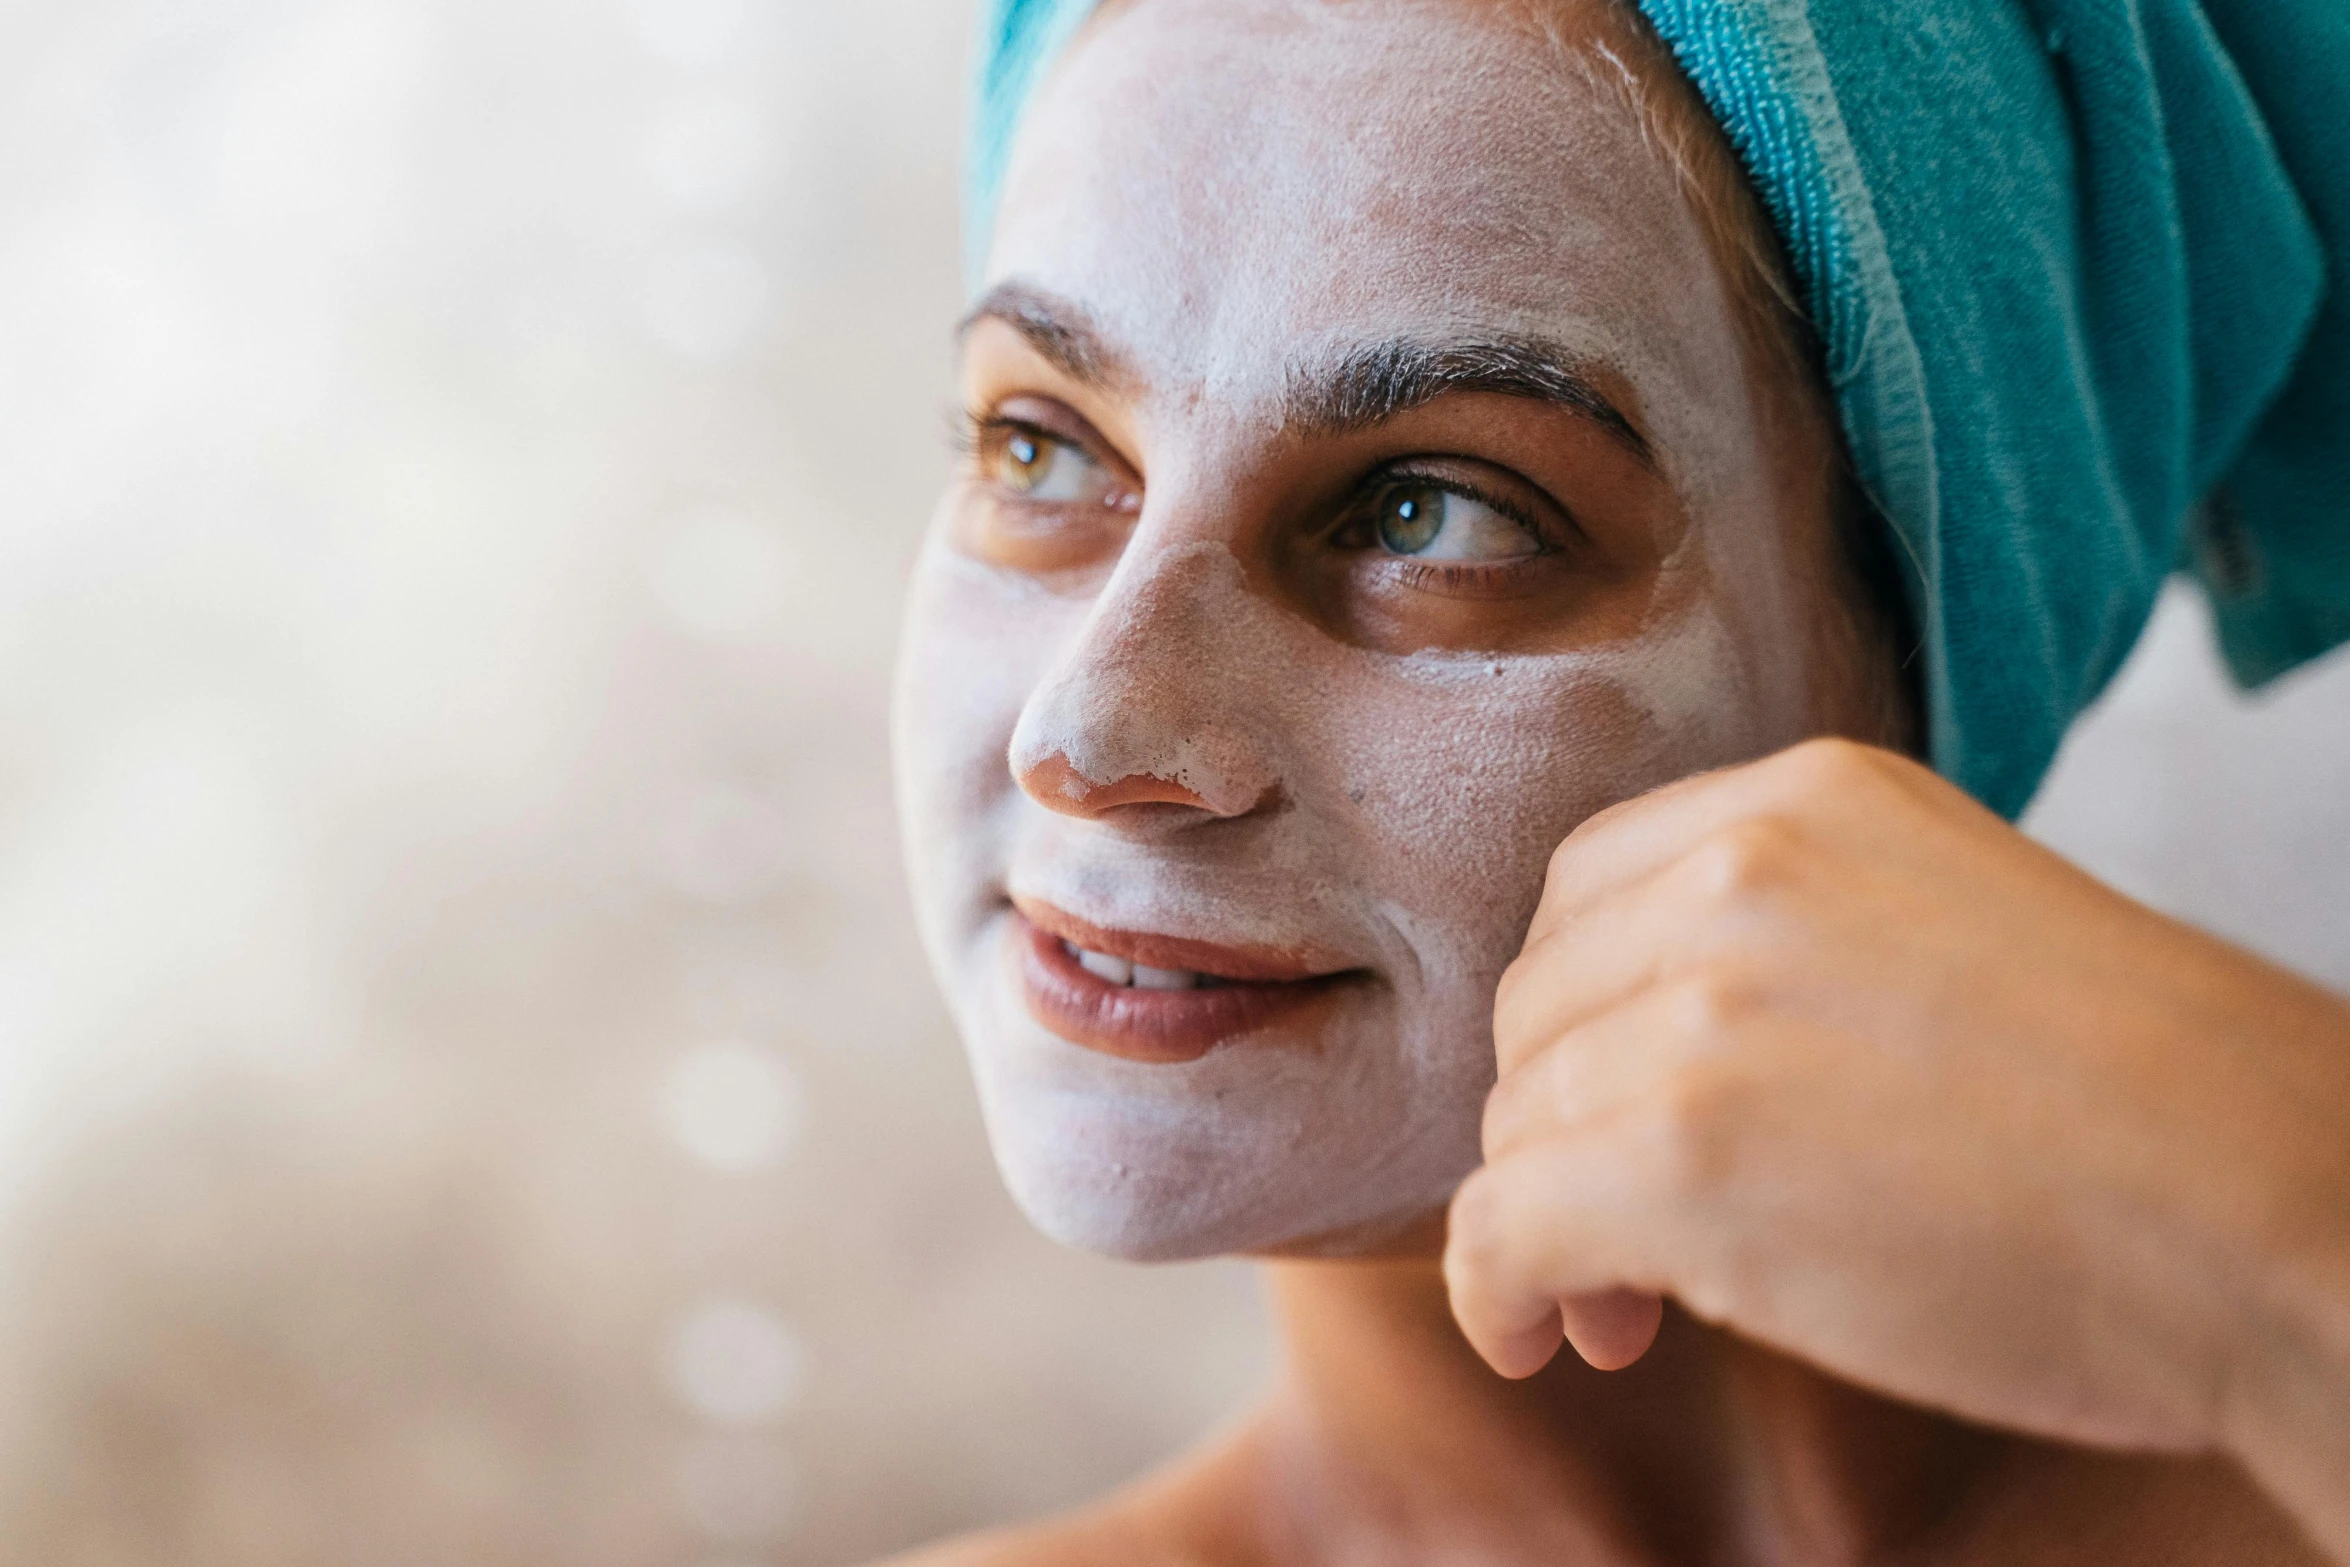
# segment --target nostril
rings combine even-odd
[[[1047,808],[1067,815],[1091,817],[1125,806],[1170,805],[1214,813],[1210,803],[1193,790],[1176,781],[1137,773],[1106,783],[1096,783],[1077,770],[1062,753],[1053,752],[1017,774],[1021,789]]]

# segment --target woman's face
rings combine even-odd
[[[912,593],[896,719],[904,824],[925,936],[968,1046],[1000,1167],[1030,1217],[1058,1239],[1130,1257],[1376,1250],[1431,1214],[1477,1161],[1495,982],[1517,950],[1553,847],[1587,815],[1656,784],[1849,724],[1861,698],[1828,647],[1841,587],[1827,515],[1832,444],[1812,392],[1744,352],[1732,293],[1675,174],[1611,71],[1656,72],[1653,49],[1600,6],[1472,0],[1136,0],[1098,16],[1033,102],[1012,159],[979,305],[961,340],[972,452],[939,508]]]

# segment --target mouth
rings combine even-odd
[[[1162,1065],[1196,1060],[1219,1046],[1244,1039],[1309,1041],[1345,986],[1366,976],[1364,970],[1324,966],[1301,954],[1268,948],[1235,946],[1094,926],[1044,902],[1014,899],[1012,948],[1027,1009],[1039,1024],[1071,1043],[1125,1059]]]

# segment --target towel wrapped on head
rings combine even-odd
[[[1937,768],[2003,814],[2021,813],[2071,722],[2103,690],[2139,635],[2168,574],[2191,569],[2210,592],[2225,653],[2240,682],[2255,686],[2350,639],[2350,0],[1638,0],[1740,154],[1778,230],[1817,330],[1858,482],[1890,528],[1922,643],[1930,751]],[[982,244],[1022,103],[1095,0],[992,0],[985,23],[966,192],[975,251]]]

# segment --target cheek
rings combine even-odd
[[[1430,997],[1468,986],[1490,1000],[1490,987],[1514,955],[1541,891],[1547,860],[1559,842],[1586,816],[1672,776],[1672,763],[1655,718],[1614,678],[1596,669],[1527,660],[1472,664],[1449,688],[1411,690],[1411,699],[1349,735],[1342,754],[1348,801],[1378,845],[1365,859],[1378,865],[1392,901],[1412,923]]]
[[[1018,791],[1007,762],[1010,740],[1024,702],[1050,657],[1071,606],[1017,578],[980,567],[944,547],[934,535],[915,570],[900,649],[892,725],[901,826],[924,930],[936,940],[939,922],[965,916],[965,905],[983,890]]]
[[[1411,937],[1424,1004],[1449,1016],[1464,996],[1483,1011],[1541,896],[1549,855],[1579,824],[1602,809],[1690,773],[1747,759],[1768,747],[1754,720],[1740,650],[1709,606],[1700,604],[1634,640],[1603,652],[1513,659],[1409,658],[1321,704],[1334,728],[1324,744],[1334,761],[1330,797],[1351,825],[1350,860]]]

